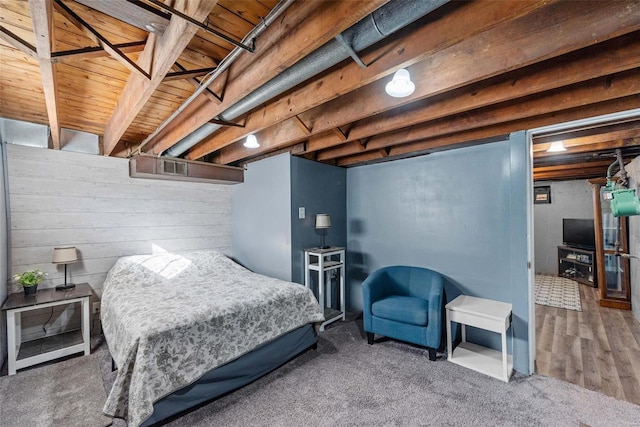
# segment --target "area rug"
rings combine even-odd
[[[536,275],[535,280],[535,303],[537,304],[577,311],[582,311],[579,288],[579,284],[572,280],[560,277],[547,275]]]
[[[0,377],[0,426],[25,427],[88,427],[101,427],[110,425],[112,420],[101,413],[106,399],[106,394],[97,356],[90,355],[68,359],[64,361],[27,370],[19,371],[16,375]]]

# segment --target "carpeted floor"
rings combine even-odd
[[[379,342],[372,346],[367,345],[359,321],[337,322],[320,335],[318,350],[308,352],[261,379],[245,387],[168,424],[172,426],[338,426],[439,426],[578,426],[582,423],[591,426],[640,426],[640,407],[545,376],[516,376],[507,384],[448,362],[440,354],[438,362],[430,362],[425,350],[390,340]],[[106,385],[115,379],[109,368],[109,358],[104,345],[98,351]],[[114,427],[126,426],[123,420],[114,420]]]
[[[71,359],[18,372],[16,375],[0,377],[0,426],[13,427],[48,427],[52,426],[77,427],[97,427],[110,425],[112,420],[101,413],[106,398],[106,394],[98,360],[95,354]]]
[[[535,303],[537,304],[577,311],[582,311],[579,288],[579,283],[573,280],[556,276],[535,274]]]

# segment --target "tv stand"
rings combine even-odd
[[[593,287],[598,287],[597,280],[596,261],[595,250],[589,250],[565,246],[558,246],[558,276],[568,278]]]

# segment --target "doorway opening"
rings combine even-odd
[[[532,370],[539,374],[552,376],[610,396],[640,405],[640,312],[602,306],[601,301],[608,290],[617,285],[609,276],[626,266],[633,297],[640,294],[640,261],[638,251],[640,247],[640,216],[628,222],[626,255],[615,252],[621,237],[606,228],[614,229],[594,207],[594,201],[600,198],[599,188],[594,190],[594,182],[606,177],[607,169],[616,159],[615,149],[621,149],[625,163],[630,162],[633,186],[640,182],[640,109],[535,129],[529,131],[532,163],[530,214],[530,251],[533,262],[530,278],[531,320],[530,332],[532,337],[531,360],[535,360]],[[557,141],[562,141],[564,151],[547,151]],[[589,227],[593,227],[594,236],[601,234],[597,242],[588,240]],[[640,305],[640,299],[636,298],[636,305]]]

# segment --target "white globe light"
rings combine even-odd
[[[406,69],[399,69],[394,75],[392,80],[385,86],[385,90],[387,94],[393,97],[405,97],[411,95],[415,90],[415,84],[411,81],[409,73]]]
[[[260,146],[255,135],[251,134],[249,135],[248,135],[244,144],[243,143],[244,147],[249,148],[257,148]]]

